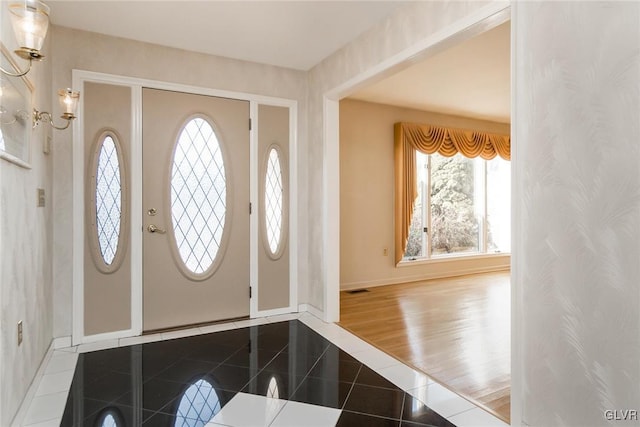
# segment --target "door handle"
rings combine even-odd
[[[166,232],[166,230],[158,228],[156,225],[152,224],[150,224],[147,228],[147,230],[151,233],[165,234]]]

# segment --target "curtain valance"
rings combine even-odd
[[[401,261],[406,248],[413,211],[414,202],[417,196],[416,171],[416,163],[415,150],[428,154],[438,153],[450,158],[459,152],[467,157],[473,158],[479,156],[487,160],[493,159],[498,155],[506,160],[510,160],[510,136],[490,133],[422,124],[400,122],[395,124],[394,128],[395,134],[394,155],[395,159],[395,260],[396,264]]]
[[[449,158],[459,152],[466,157],[473,158],[479,156],[487,160],[493,159],[497,154],[506,160],[510,160],[510,136],[490,133],[422,124],[406,123],[395,123],[395,134],[396,142],[401,141],[418,151],[428,154],[438,153]]]

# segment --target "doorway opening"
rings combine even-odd
[[[510,104],[510,40],[509,7],[482,24],[471,26],[447,39],[438,48],[436,54],[427,48],[422,52],[427,62],[480,38],[495,35],[506,36],[506,56],[502,77],[507,92],[494,91],[494,97],[502,98],[506,111],[506,119],[489,113],[481,112],[471,102],[457,103],[457,110],[451,106],[403,103],[398,94],[402,89],[398,80],[411,74],[412,68],[418,75],[426,73],[413,58],[411,67],[394,64],[404,70],[388,78],[391,67],[379,70],[375,78],[371,72],[359,82],[355,80],[332,92],[325,100],[325,112],[337,111],[340,127],[327,123],[328,133],[340,142],[333,149],[342,166],[348,162],[349,168],[340,168],[340,179],[336,186],[340,191],[338,225],[328,221],[327,234],[338,231],[341,244],[338,259],[328,260],[328,266],[337,265],[336,270],[328,272],[329,281],[335,277],[333,293],[330,284],[326,297],[325,318],[339,318],[345,312],[333,311],[332,304],[340,308],[339,291],[367,288],[375,294],[377,286],[447,278],[472,273],[486,273],[499,270],[506,271],[507,282],[501,286],[501,294],[491,300],[502,302],[494,307],[498,315],[509,327],[510,297],[510,257],[508,252],[486,253],[489,248],[486,232],[472,252],[458,257],[438,254],[430,259],[419,259],[397,264],[393,261],[393,231],[393,123],[403,121],[420,122],[426,113],[429,121],[441,120],[451,127],[473,129],[480,123],[490,127],[494,124],[504,133],[509,134]],[[383,134],[387,141],[386,150],[372,151],[371,142],[380,131],[375,125],[383,118],[391,124]],[[503,332],[503,342],[506,353],[502,358],[505,366],[500,371],[504,383],[504,372],[511,373],[510,358],[510,328]],[[450,67],[435,84],[445,99],[447,81],[454,77]],[[507,421],[510,417],[510,408],[501,401],[499,411],[473,400]],[[358,129],[346,128],[352,120],[358,121],[358,114],[366,118],[367,126]],[[365,153],[360,146],[346,145],[345,140],[367,141],[368,149]],[[459,62],[459,69],[466,65],[466,72],[473,72],[473,59],[467,57],[467,62]],[[470,99],[483,98],[478,93],[457,87]],[[362,156],[364,168],[358,171],[352,160],[358,155]],[[416,81],[408,81],[414,93],[423,94],[415,89]],[[426,373],[439,380],[436,373],[420,367]],[[422,282],[422,288],[435,287],[434,283]],[[381,171],[379,160],[391,168]],[[495,99],[485,98],[483,104],[495,103]],[[501,72],[494,72],[492,77],[499,81]],[[424,98],[437,98],[433,90]],[[455,385],[443,383],[458,393]],[[479,366],[477,373],[478,378],[484,376]],[[504,217],[510,217],[510,211],[500,213]],[[351,217],[344,215],[348,210],[355,213]],[[384,201],[372,199],[389,195]],[[408,340],[421,340],[419,335]],[[376,343],[366,337],[361,336],[379,347]],[[490,132],[497,129],[478,129]],[[345,185],[358,187],[344,189]],[[486,204],[486,194],[482,203]],[[427,218],[429,226],[433,223]]]

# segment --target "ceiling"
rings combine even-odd
[[[274,1],[270,0],[254,1],[236,0],[232,1],[100,0],[77,1],[67,0],[48,0],[52,24],[199,52],[301,70],[309,69],[386,17],[402,4],[402,0],[380,1]],[[435,55],[392,76],[359,91],[349,98],[506,123],[510,121],[510,26],[508,22]]]
[[[47,4],[51,7],[50,17],[53,24],[68,27],[204,53],[238,59],[302,70],[308,70],[391,13],[402,1],[171,1],[80,1],[48,0]]]
[[[499,26],[433,56],[394,75],[353,94],[350,98],[373,102],[505,123],[510,123],[510,23],[507,22]]]

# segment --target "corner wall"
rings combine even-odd
[[[240,92],[298,100],[298,153],[299,189],[298,230],[300,241],[305,243],[308,225],[306,194],[306,145],[306,114],[307,76],[305,72],[208,55],[93,33],[53,26],[53,87],[71,87],[72,70],[76,69]],[[72,236],[75,228],[72,221],[73,191],[71,132],[67,132],[57,144],[53,175],[54,183],[54,337],[71,336],[72,328]],[[299,285],[299,303],[306,303],[307,286],[306,249],[304,244],[300,246]]]
[[[567,426],[640,425],[640,261],[640,2],[514,2],[513,7],[515,56],[513,128],[515,152],[514,208],[520,237],[514,240],[516,313],[521,324],[514,329],[514,341],[520,345],[514,353],[514,363],[522,365],[521,378],[515,378],[512,393],[522,395],[522,415],[512,422],[536,426],[563,425]],[[636,410],[635,419],[623,421],[624,410]],[[605,410],[618,410],[608,420]]]
[[[9,426],[51,343],[52,335],[52,156],[43,154],[44,135],[51,134],[51,127],[41,124],[31,132],[31,169],[25,169],[0,158],[0,368],[0,426]],[[50,37],[46,38],[42,51],[47,57],[44,62],[36,63],[26,77],[35,85],[34,106],[42,111],[51,111],[51,84]],[[0,12],[1,40],[10,52],[17,48],[6,8],[3,3]],[[45,207],[37,207],[37,188],[45,189]],[[23,343],[17,346],[17,323],[23,321]],[[25,67],[27,62],[15,57],[19,66]]]
[[[394,123],[402,121],[421,123],[506,134],[511,133],[509,124],[485,121],[354,100],[348,99],[340,101],[340,277],[341,289],[351,289],[499,270],[509,270],[510,258],[508,254],[433,260],[395,267],[394,213]],[[383,256],[383,248],[388,248],[387,256]]]

